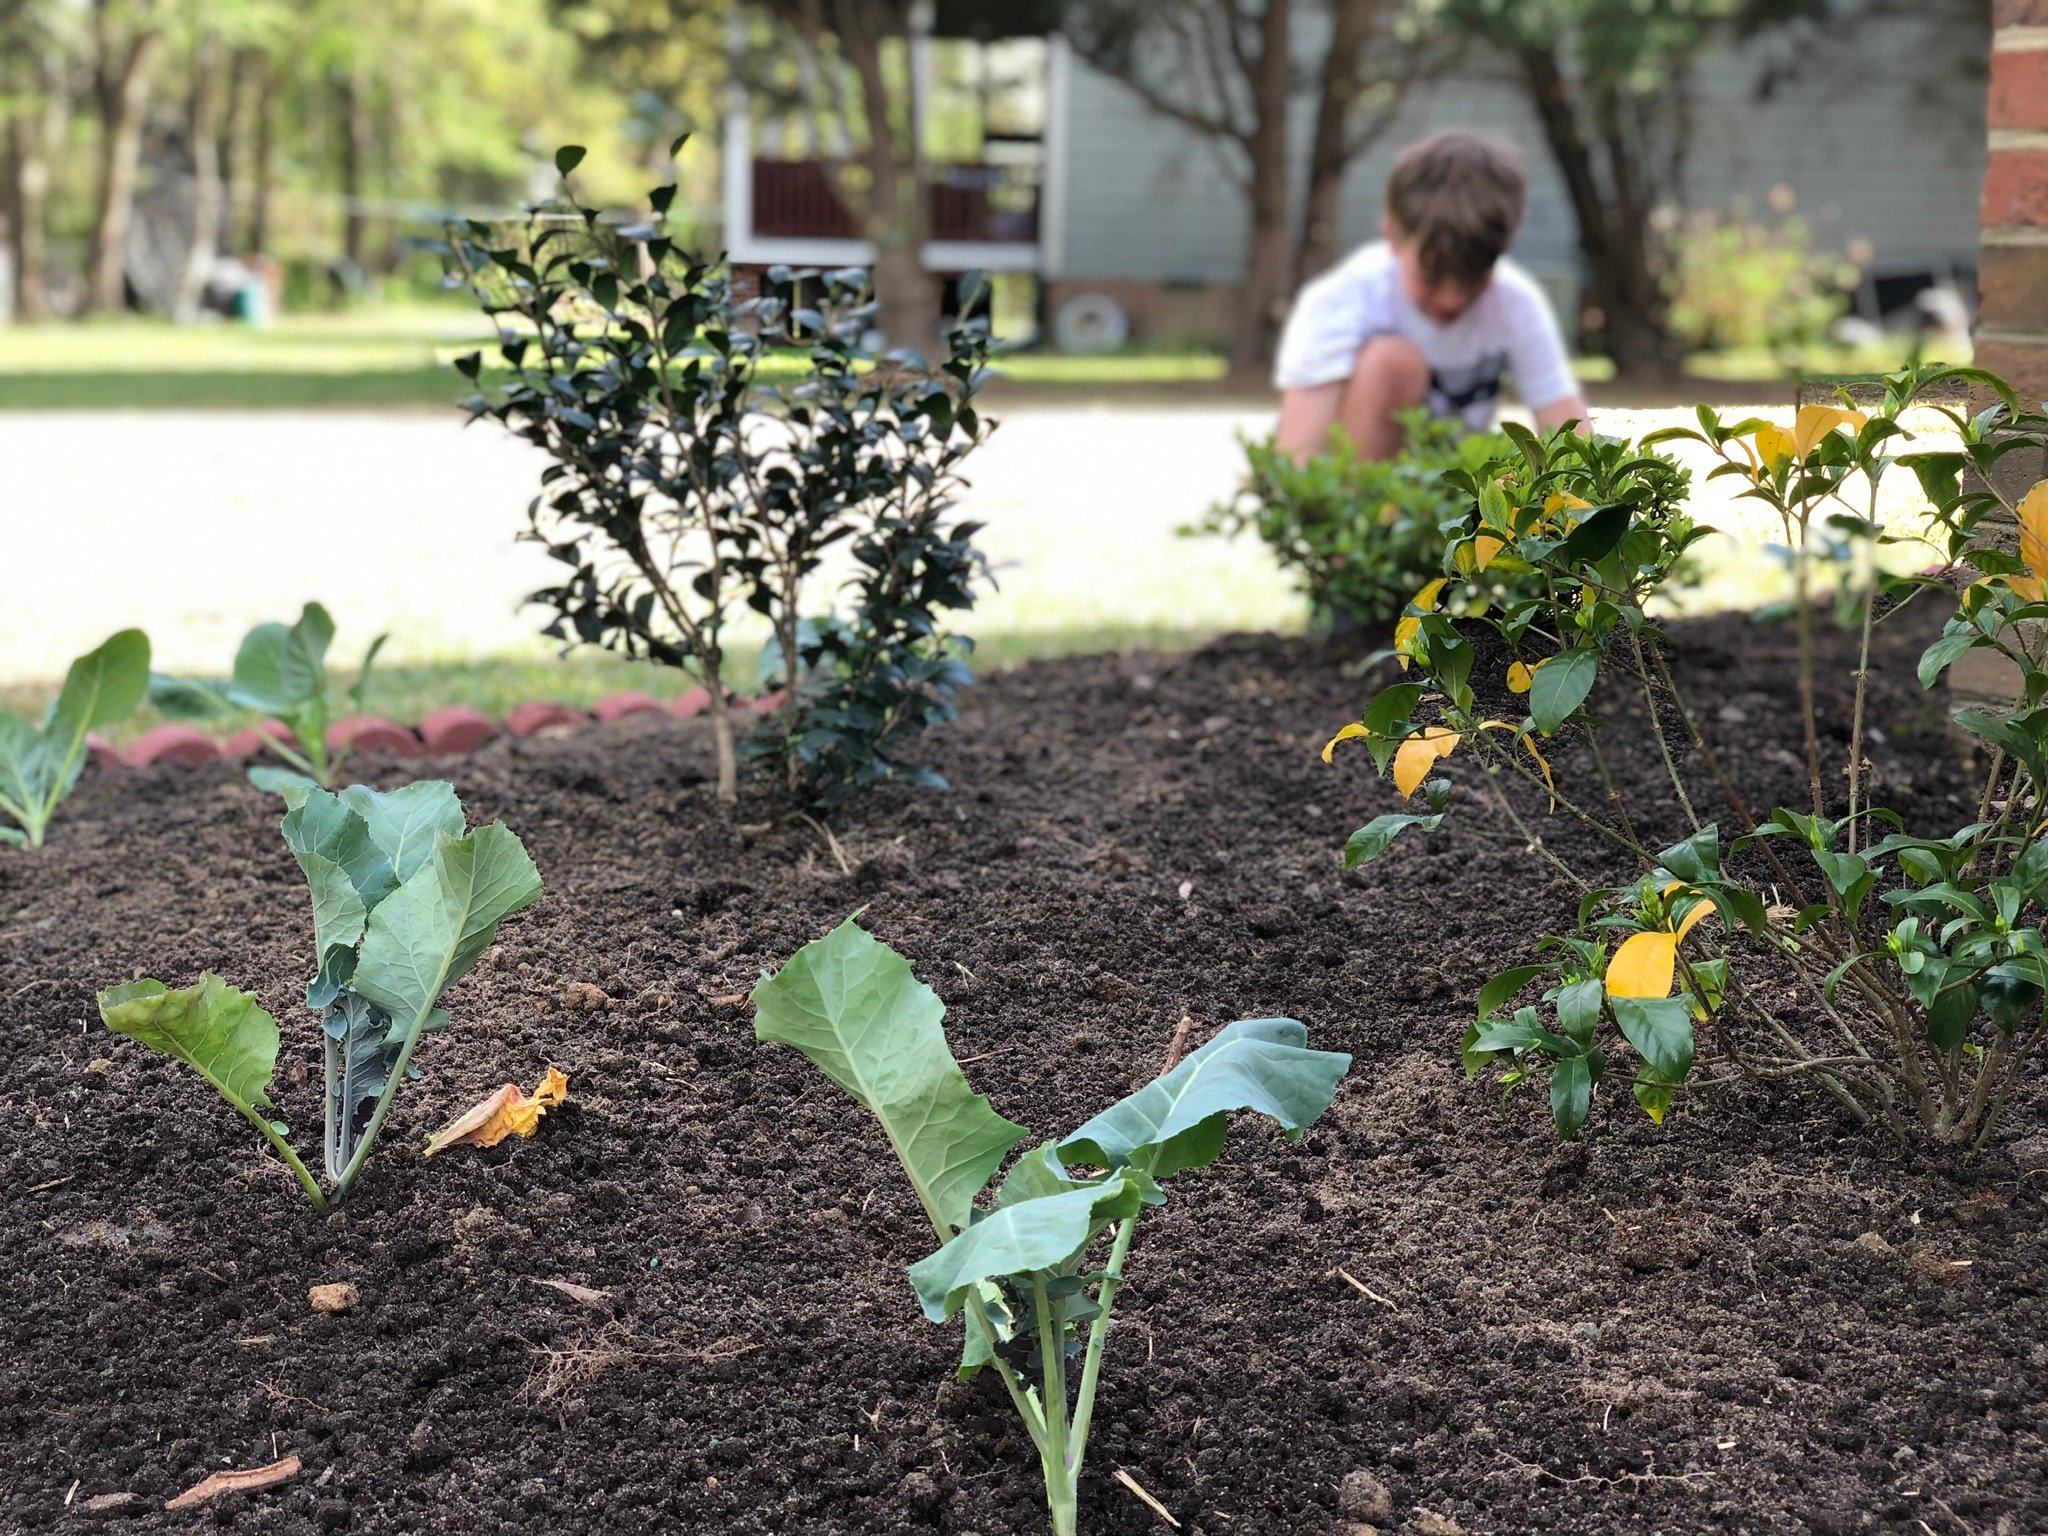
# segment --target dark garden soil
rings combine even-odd
[[[502,817],[526,839],[549,885],[454,999],[355,1201],[325,1221],[196,1076],[102,1030],[93,990],[145,973],[182,985],[209,967],[259,994],[287,1030],[278,1099],[301,1144],[318,1141],[318,1049],[299,994],[312,960],[307,898],[268,801],[225,764],[87,776],[43,852],[0,862],[0,1530],[478,1533],[1039,1533],[1040,1476],[997,1381],[954,1384],[955,1334],[924,1323],[903,1273],[930,1235],[873,1125],[793,1051],[756,1046],[744,994],[759,974],[857,908],[946,998],[955,1051],[1006,1115],[1060,1133],[1156,1072],[1184,1013],[1204,1032],[1238,1016],[1292,1014],[1357,1063],[1328,1118],[1295,1147],[1248,1122],[1215,1168],[1182,1176],[1140,1234],[1110,1351],[1081,1513],[1096,1534],[1165,1530],[1114,1474],[1123,1468],[1194,1533],[1395,1532],[2039,1532],[2048,1530],[2048,1307],[2043,1298],[2048,1131],[2034,1097],[1969,1173],[1930,1172],[1797,1087],[1684,1104],[1660,1131],[1609,1083],[1580,1143],[1556,1146],[1543,1105],[1463,1081],[1455,1049],[1478,981],[1570,915],[1570,893],[1534,871],[1452,758],[1465,801],[1446,830],[1350,875],[1337,868],[1343,835],[1396,800],[1357,748],[1327,769],[1315,755],[1364,690],[1308,644],[1247,638],[1191,655],[1039,663],[983,683],[930,753],[955,790],[881,793],[835,823],[850,875],[812,827],[713,811],[698,726],[646,717],[561,740],[507,741],[445,765],[476,819]],[[1679,626],[1674,647],[1756,801],[1800,799],[1789,636],[1732,618]],[[1957,756],[1907,664],[1925,631],[1889,639],[1874,717],[1901,725],[1872,748],[1885,799],[1948,829],[1967,819]],[[509,1078],[531,1085],[553,1063],[573,1092],[532,1140],[420,1159],[421,1134]],[[170,1515],[162,1503],[209,1474],[298,1454],[304,1470],[287,1484]],[[310,1284],[358,1286],[353,1312],[312,1312]],[[1657,760],[1637,750],[1620,776],[1648,782]],[[384,763],[385,788],[423,768]]]

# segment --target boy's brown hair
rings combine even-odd
[[[1384,198],[1389,219],[1401,234],[1417,240],[1417,255],[1425,276],[1474,285],[1484,280],[1512,240],[1524,211],[1527,190],[1526,161],[1512,145],[1467,131],[1449,129],[1406,147],[1393,161]]]

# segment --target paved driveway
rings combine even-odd
[[[538,453],[489,426],[406,413],[0,413],[0,677],[15,683],[58,675],[69,658],[125,624],[147,627],[163,667],[219,671],[251,622],[292,615],[311,596],[335,610],[347,658],[366,637],[388,629],[393,660],[546,650],[519,599],[551,573],[539,550],[515,542],[541,466]],[[1103,407],[1015,407],[975,461],[965,511],[985,519],[1002,589],[975,618],[976,632],[1043,632],[1131,625],[1176,631],[1298,625],[1301,607],[1258,544],[1177,538],[1174,530],[1232,488],[1241,462],[1236,434],[1267,430],[1268,415],[1229,407]],[[1771,568],[1758,551],[1766,531],[1715,489],[1702,503],[1743,536],[1715,556],[1710,601],[1754,601]],[[1604,430],[1643,432],[1687,413],[1617,413],[1602,419]]]

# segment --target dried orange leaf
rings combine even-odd
[[[508,1083],[450,1123],[432,1138],[424,1151],[427,1157],[454,1145],[494,1146],[513,1134],[524,1138],[533,1135],[544,1112],[566,1099],[568,1078],[551,1066],[531,1097],[524,1094],[517,1084]]]
[[[197,1506],[232,1492],[249,1491],[278,1484],[298,1474],[302,1469],[301,1459],[295,1455],[261,1468],[215,1473],[165,1503],[165,1510],[179,1510]]]

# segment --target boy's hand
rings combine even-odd
[[[1588,405],[1583,396],[1575,394],[1536,409],[1533,414],[1540,431],[1549,432],[1570,422],[1577,421],[1582,434],[1590,432],[1590,414]]]

